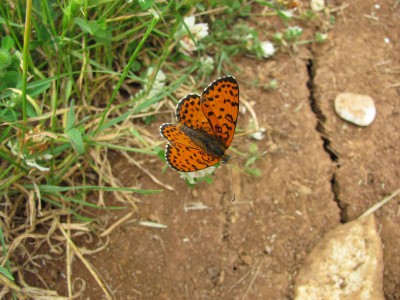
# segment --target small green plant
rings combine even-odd
[[[249,150],[248,157],[244,165],[244,171],[249,174],[257,177],[261,176],[261,171],[258,167],[254,166],[256,161],[263,157],[258,154],[258,148],[257,144],[253,143],[251,143],[249,147]]]
[[[268,85],[268,88],[272,90],[276,90],[279,86],[278,81],[276,79],[272,79],[272,81],[271,79]]]
[[[6,35],[1,39],[0,58],[0,93],[9,88],[20,88],[21,86],[22,74],[19,66],[21,61],[20,59],[21,53],[15,49],[15,45],[14,41],[10,36]],[[13,105],[10,102],[9,105]]]

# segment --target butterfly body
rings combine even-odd
[[[214,136],[207,133],[207,132],[200,130],[196,130],[181,124],[177,124],[179,130],[185,134],[203,150],[209,154],[215,157],[221,157],[225,154],[226,148],[221,142],[221,141]]]
[[[181,99],[178,104],[176,110],[176,118],[178,123],[174,124],[168,123],[161,125],[160,129],[160,133],[168,142],[165,153],[167,161],[172,168],[181,172],[190,172],[200,170],[208,167],[214,165],[219,162],[227,163],[231,157],[226,152],[232,141],[237,121],[239,105],[239,89],[238,84],[235,78],[231,76],[226,76],[218,79],[205,88],[201,96],[196,94],[190,94]]]

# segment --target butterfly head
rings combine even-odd
[[[222,157],[221,161],[223,164],[227,164],[231,159],[231,156],[229,154],[225,153]]]

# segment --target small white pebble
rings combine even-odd
[[[318,12],[323,10],[325,6],[325,4],[324,0],[311,0],[310,5],[311,8],[314,12]]]
[[[385,43],[389,44],[390,43],[390,39],[386,37],[387,38],[384,38]]]
[[[334,105],[336,113],[343,119],[351,123],[355,124],[359,126],[367,126],[371,124],[374,120],[376,115],[376,110],[375,106],[374,101],[370,96],[351,93],[341,93],[335,98]]]
[[[374,4],[375,9],[377,9],[377,10],[381,8],[380,4],[376,3],[377,4]]]
[[[273,249],[271,249],[273,248],[269,246],[265,246],[265,251],[267,254],[271,254]]]

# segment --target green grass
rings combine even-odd
[[[91,223],[96,221],[88,210],[120,209],[135,202],[138,195],[158,193],[162,190],[145,190],[122,187],[112,173],[107,156],[108,151],[135,153],[150,157],[162,154],[162,145],[155,138],[159,132],[149,134],[143,127],[157,120],[159,106],[162,101],[177,102],[177,94],[199,91],[212,79],[210,75],[235,74],[239,70],[231,60],[233,55],[244,54],[260,59],[263,55],[261,44],[257,31],[245,22],[251,13],[250,2],[212,1],[143,1],[85,0],[65,1],[15,1],[14,7],[3,1],[0,5],[0,195],[1,202],[0,239],[2,247],[0,278],[14,293],[14,299],[22,291],[13,284],[12,267],[18,269],[17,257],[8,250],[15,240],[26,233],[34,233],[37,228],[48,228],[60,222],[83,222],[89,231]],[[196,14],[196,23],[206,23],[209,27],[209,35],[200,38],[183,22],[184,17]],[[112,193],[121,205],[110,206],[103,202],[104,193]],[[300,37],[289,32],[285,42],[276,42],[282,45],[298,42]],[[259,171],[251,166],[256,159],[249,159],[245,167],[248,173],[260,176]],[[270,15],[284,18],[279,10],[274,8]],[[189,43],[195,50],[185,50],[182,40]],[[272,40],[276,31],[268,34]]]

